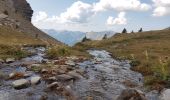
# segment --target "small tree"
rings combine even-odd
[[[127,31],[125,27],[122,32],[123,33],[127,33]]]
[[[143,30],[141,27],[140,30],[137,32],[142,32]]]
[[[133,29],[131,32],[132,33],[134,33]]]
[[[103,37],[103,39],[107,39],[107,35],[106,33]]]
[[[37,33],[35,36],[36,40],[37,39],[39,35]]]
[[[89,38],[88,40],[86,36],[82,39],[82,43],[83,42],[89,41]]]

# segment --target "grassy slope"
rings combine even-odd
[[[45,45],[45,43],[39,39],[37,39],[34,37],[28,36],[27,34],[20,32],[19,32],[16,30],[14,30],[10,28],[3,26],[1,26],[0,29],[0,58],[4,58],[5,59],[7,57],[21,57],[25,55],[25,53],[20,50],[20,46],[25,45]]]
[[[99,41],[90,41],[82,43],[78,43],[74,48],[83,51],[90,48],[94,48],[103,49],[107,50],[112,53],[113,56],[117,58],[134,60],[140,62],[137,67],[134,67],[133,69],[140,72],[144,75],[146,80],[149,81],[148,79],[153,79],[152,81],[156,79],[153,78],[157,78],[157,76],[153,77],[151,76],[155,75],[155,71],[158,71],[160,75],[160,79],[162,79],[168,81],[167,76],[169,77],[170,76],[170,72],[169,68],[170,66],[168,58],[170,57],[170,30],[162,30],[158,31],[151,31],[139,33],[121,34],[117,34],[111,38],[105,40]],[[166,68],[165,71],[160,69],[163,67],[158,68],[157,66],[161,66],[164,64],[160,63],[160,61],[162,62],[166,60],[168,63],[167,65],[166,63]],[[145,83],[150,84],[157,83],[155,82],[147,82]],[[165,73],[169,74],[165,77],[163,77],[167,74]],[[168,73],[166,70],[169,70]]]
[[[32,46],[47,45],[49,44],[40,37],[40,40],[39,38],[31,37],[33,36],[26,34],[28,33],[19,32],[8,27],[2,26],[0,28],[0,58],[5,59],[9,57],[21,58],[22,57],[27,55],[21,50],[20,49],[22,45],[30,45]],[[54,58],[58,56],[72,56],[70,55],[80,56],[89,57],[89,56],[86,52],[82,52],[77,50],[75,50],[70,47],[64,45],[64,44],[57,42],[55,44],[50,47],[53,48],[52,51],[48,52],[50,53],[48,54],[54,56]],[[59,44],[61,45],[58,45]]]
[[[7,27],[1,26],[0,29],[0,45],[22,45],[26,44],[31,45],[44,45],[45,43],[39,39],[37,39],[34,37],[28,36],[27,34],[20,32],[17,31]]]

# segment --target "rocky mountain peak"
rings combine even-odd
[[[25,19],[23,20],[31,21],[31,16],[32,18],[33,11],[30,6],[27,2],[26,0],[1,0],[0,3],[0,14],[4,13],[5,14],[9,16],[9,18],[17,20]]]
[[[31,7],[30,8],[30,4],[25,1],[27,0],[13,0],[13,5],[15,9],[15,13],[17,14],[18,13],[22,15],[23,17],[24,18],[29,21],[31,21],[32,15],[33,15],[33,11]]]
[[[42,40],[47,42],[51,44],[52,43],[57,43],[55,42],[59,43],[58,41],[53,38],[49,36],[45,33],[38,29],[32,25],[31,20],[33,13],[33,11],[29,3],[25,0],[0,0],[0,26],[5,26],[9,27],[13,29],[16,29],[21,32],[27,33],[29,35],[34,37],[37,36]]]

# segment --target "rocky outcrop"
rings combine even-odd
[[[33,11],[28,3],[24,0],[13,0],[14,4],[13,3],[15,10],[16,15],[18,13],[20,13],[23,17],[23,18],[29,21],[31,21],[32,15],[33,15]]]
[[[33,14],[33,10],[32,10],[30,5],[29,4],[26,0],[0,0],[0,26],[7,26],[13,28],[11,29],[16,29],[21,32],[27,33],[30,36],[35,37],[33,38],[37,37],[44,41],[44,42],[52,44],[50,43],[59,43],[58,41],[44,33],[32,25],[31,20]]]

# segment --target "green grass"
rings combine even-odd
[[[8,27],[2,26],[0,26],[0,45],[25,45],[23,44],[32,45],[44,45],[45,43],[41,40],[31,36],[26,33],[20,32],[17,30],[12,29]]]
[[[0,57],[1,59],[5,59],[10,57],[14,58],[19,59],[28,55],[28,53],[20,49],[24,45],[34,45],[32,46],[41,45],[46,45],[43,41],[34,37],[32,37],[29,35],[25,33],[20,32],[17,30],[12,29],[8,27],[2,26],[0,26]]]
[[[108,51],[112,53],[112,56],[118,59],[128,59],[132,61],[131,65],[132,64],[133,65],[132,69],[141,73],[145,76],[145,78],[152,76],[154,80],[153,83],[157,80],[156,79],[160,80],[158,83],[161,81],[168,83],[168,78],[170,74],[170,70],[166,70],[169,68],[170,68],[170,65],[162,65],[160,62],[160,57],[162,60],[166,58],[170,58],[170,30],[159,30],[157,31],[152,31],[137,33],[120,34],[120,33],[108,39],[105,39],[101,41],[91,41],[80,43],[73,47],[78,50],[84,51],[90,48],[103,49]],[[155,69],[156,67],[157,71]]]
[[[66,46],[54,46],[50,48],[47,50],[47,55],[48,57],[53,59],[54,58],[61,57],[72,56],[76,56],[89,58],[90,57],[88,53],[86,52],[84,52],[80,50],[76,50],[70,47]]]

